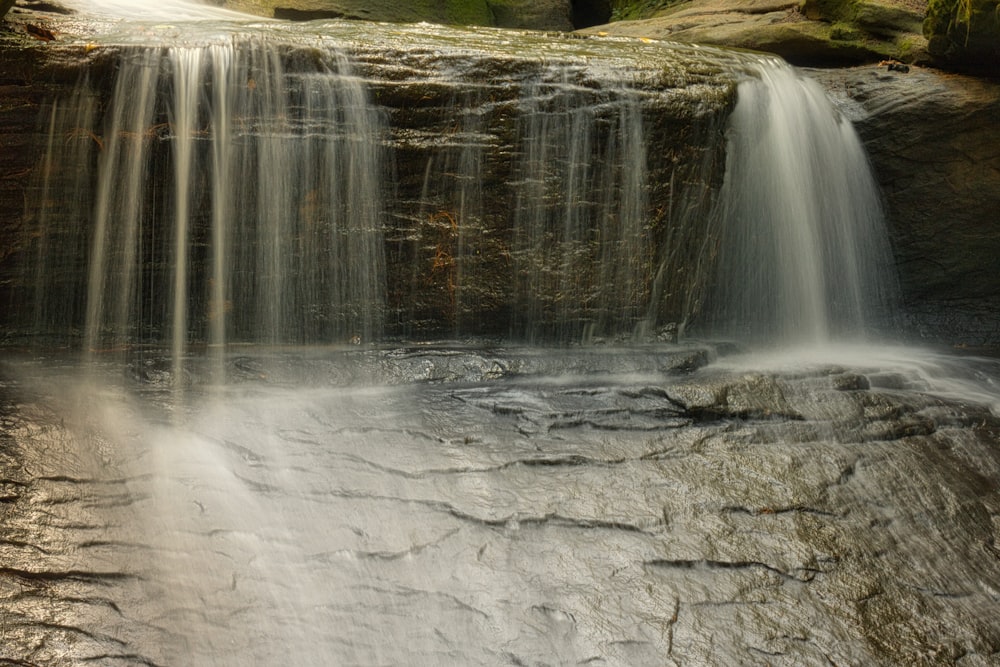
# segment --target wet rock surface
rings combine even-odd
[[[935,358],[913,351],[859,361],[778,364],[756,356],[717,358],[711,348],[556,350],[417,346],[392,350],[249,352],[226,360],[227,386],[204,385],[205,369],[194,359],[183,387],[162,373],[137,374],[113,365],[83,375],[71,360],[8,360],[2,368],[2,611],[5,636],[0,658],[20,664],[495,664],[499,663],[992,665],[1000,658],[1000,463],[994,362]],[[145,353],[130,368],[158,366],[155,354]]]

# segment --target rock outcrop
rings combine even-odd
[[[596,321],[616,334],[647,318],[649,306],[663,323],[686,321],[708,276],[697,257],[705,245],[705,224],[722,172],[724,122],[734,101],[737,73],[725,53],[650,44],[514,33],[498,44],[496,30],[458,31],[342,22],[323,25],[324,35],[348,54],[383,120],[386,186],[375,198],[384,214],[386,317],[386,333],[419,337],[518,330],[548,337],[570,336]],[[0,108],[0,139],[16,157],[0,166],[0,209],[9,212],[0,244],[0,302],[21,304],[1,314],[8,331],[37,331],[29,293],[66,294],[60,303],[79,304],[87,270],[71,263],[85,262],[90,242],[78,232],[92,223],[99,161],[109,125],[99,117],[56,130],[86,153],[75,165],[56,157],[50,174],[42,167],[50,122],[45,102],[71,99],[80,71],[50,71],[63,55],[87,65],[98,94],[111,99],[118,46],[92,48],[38,42],[11,46],[26,68],[17,70],[17,58],[0,57],[0,80],[7,79],[9,108]],[[283,67],[292,77],[315,68],[317,55],[308,48],[281,47]],[[141,196],[151,215],[162,216],[162,197],[172,197],[172,170]],[[148,150],[153,164],[169,164],[172,134],[149,130]],[[599,252],[620,253],[632,248],[610,271],[626,265],[636,275],[626,281],[597,271]],[[40,256],[60,268],[47,288],[34,288],[32,262]],[[80,330],[81,312],[79,305],[60,307],[52,331]],[[72,235],[47,247],[70,248],[57,258],[42,250],[40,222]],[[574,146],[598,156],[570,172],[563,154]],[[205,238],[210,221],[208,206],[198,208],[191,238]],[[190,329],[201,337],[209,310],[197,303]],[[292,39],[298,27],[265,26],[273,40]],[[293,206],[282,219],[292,228],[310,207]],[[164,103],[148,127],[171,127]],[[152,280],[160,284],[170,265],[151,264]],[[45,191],[81,193],[69,206]],[[567,201],[580,204],[571,225],[564,222]],[[170,90],[169,62],[164,61],[163,91]],[[146,135],[147,129],[129,128],[128,136]],[[622,191],[630,192],[625,207],[617,206]],[[648,280],[659,271],[672,280]],[[640,128],[644,138],[633,140],[632,128]]]
[[[672,5],[648,18],[618,22],[592,28],[588,31],[748,49],[778,54],[793,64],[818,66],[849,65],[891,58],[907,62],[923,62],[927,60],[926,41],[921,32],[926,3],[918,0],[873,0],[862,2],[811,0],[752,0],[748,2],[733,0],[688,0]]]
[[[922,338],[964,346],[996,345],[1000,339],[1000,249],[996,211],[1000,209],[1000,130],[994,121],[1000,114],[1000,86],[972,77],[945,74],[914,66],[907,74],[872,65],[838,70],[813,70],[809,74],[821,81],[862,135],[882,189],[900,276],[905,317]],[[32,197],[29,184],[39,162],[39,108],[60,90],[65,94],[76,80],[77,72],[63,57],[73,60],[81,56],[26,36],[23,25],[13,25],[1,33],[3,56],[0,62],[0,148],[5,158],[0,164],[0,206],[4,212],[3,236],[6,240],[27,234],[23,205]],[[420,174],[433,152],[429,144],[416,141],[406,128],[451,99],[449,90],[433,91],[415,80],[409,84],[383,85],[376,92],[400,129],[398,155],[412,163],[415,174]],[[449,271],[439,271],[425,282],[434,287],[413,293],[415,282],[400,282],[396,297],[407,306],[407,315],[431,323],[434,313],[444,311],[454,295],[448,287]],[[443,222],[418,211],[395,216],[399,238],[415,243],[411,252],[435,253],[452,240]],[[661,195],[669,194],[670,164],[650,175]],[[411,175],[405,183],[414,192],[397,192],[400,201],[419,201],[420,179]],[[6,241],[0,245],[0,263],[20,246]],[[450,210],[443,192],[434,203],[434,212]],[[406,94],[430,95],[422,105],[411,105]],[[662,153],[694,151],[694,144],[679,145]],[[502,211],[491,211],[486,216],[500,218]],[[450,159],[446,150],[438,159]],[[479,317],[470,311],[462,317]]]

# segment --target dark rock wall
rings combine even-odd
[[[959,69],[1000,77],[1000,3],[996,0],[930,0],[923,31],[928,40],[928,50],[942,65]]]

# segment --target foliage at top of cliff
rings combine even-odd
[[[930,0],[926,19],[923,26],[924,35],[928,38],[928,49],[932,56],[955,68],[1000,76],[1000,0]]]

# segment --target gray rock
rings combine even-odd
[[[773,665],[996,665],[1000,647],[1000,456],[996,444],[1000,423],[983,405],[912,390],[840,391],[830,385],[829,368],[774,372],[705,368],[691,375],[652,379],[613,373],[646,356],[589,354],[587,374],[518,372],[519,358],[502,350],[346,352],[290,361],[287,377],[245,376],[222,392],[193,384],[185,404],[135,385],[93,393],[100,371],[87,375],[88,400],[81,404],[73,372],[38,364],[5,364],[0,380],[0,492],[4,565],[0,580],[16,591],[0,609],[8,628],[0,659],[13,662],[32,651],[34,665],[66,664],[96,655],[142,664],[444,664]],[[300,386],[293,377],[310,369],[384,363],[415,371],[398,386],[348,382],[334,376]],[[499,364],[511,372],[426,381],[415,359],[440,362],[445,355],[465,367]],[[878,366],[839,369],[856,375],[898,372],[917,385],[921,374]],[[250,350],[235,363],[274,370],[283,355],[253,358]]]

